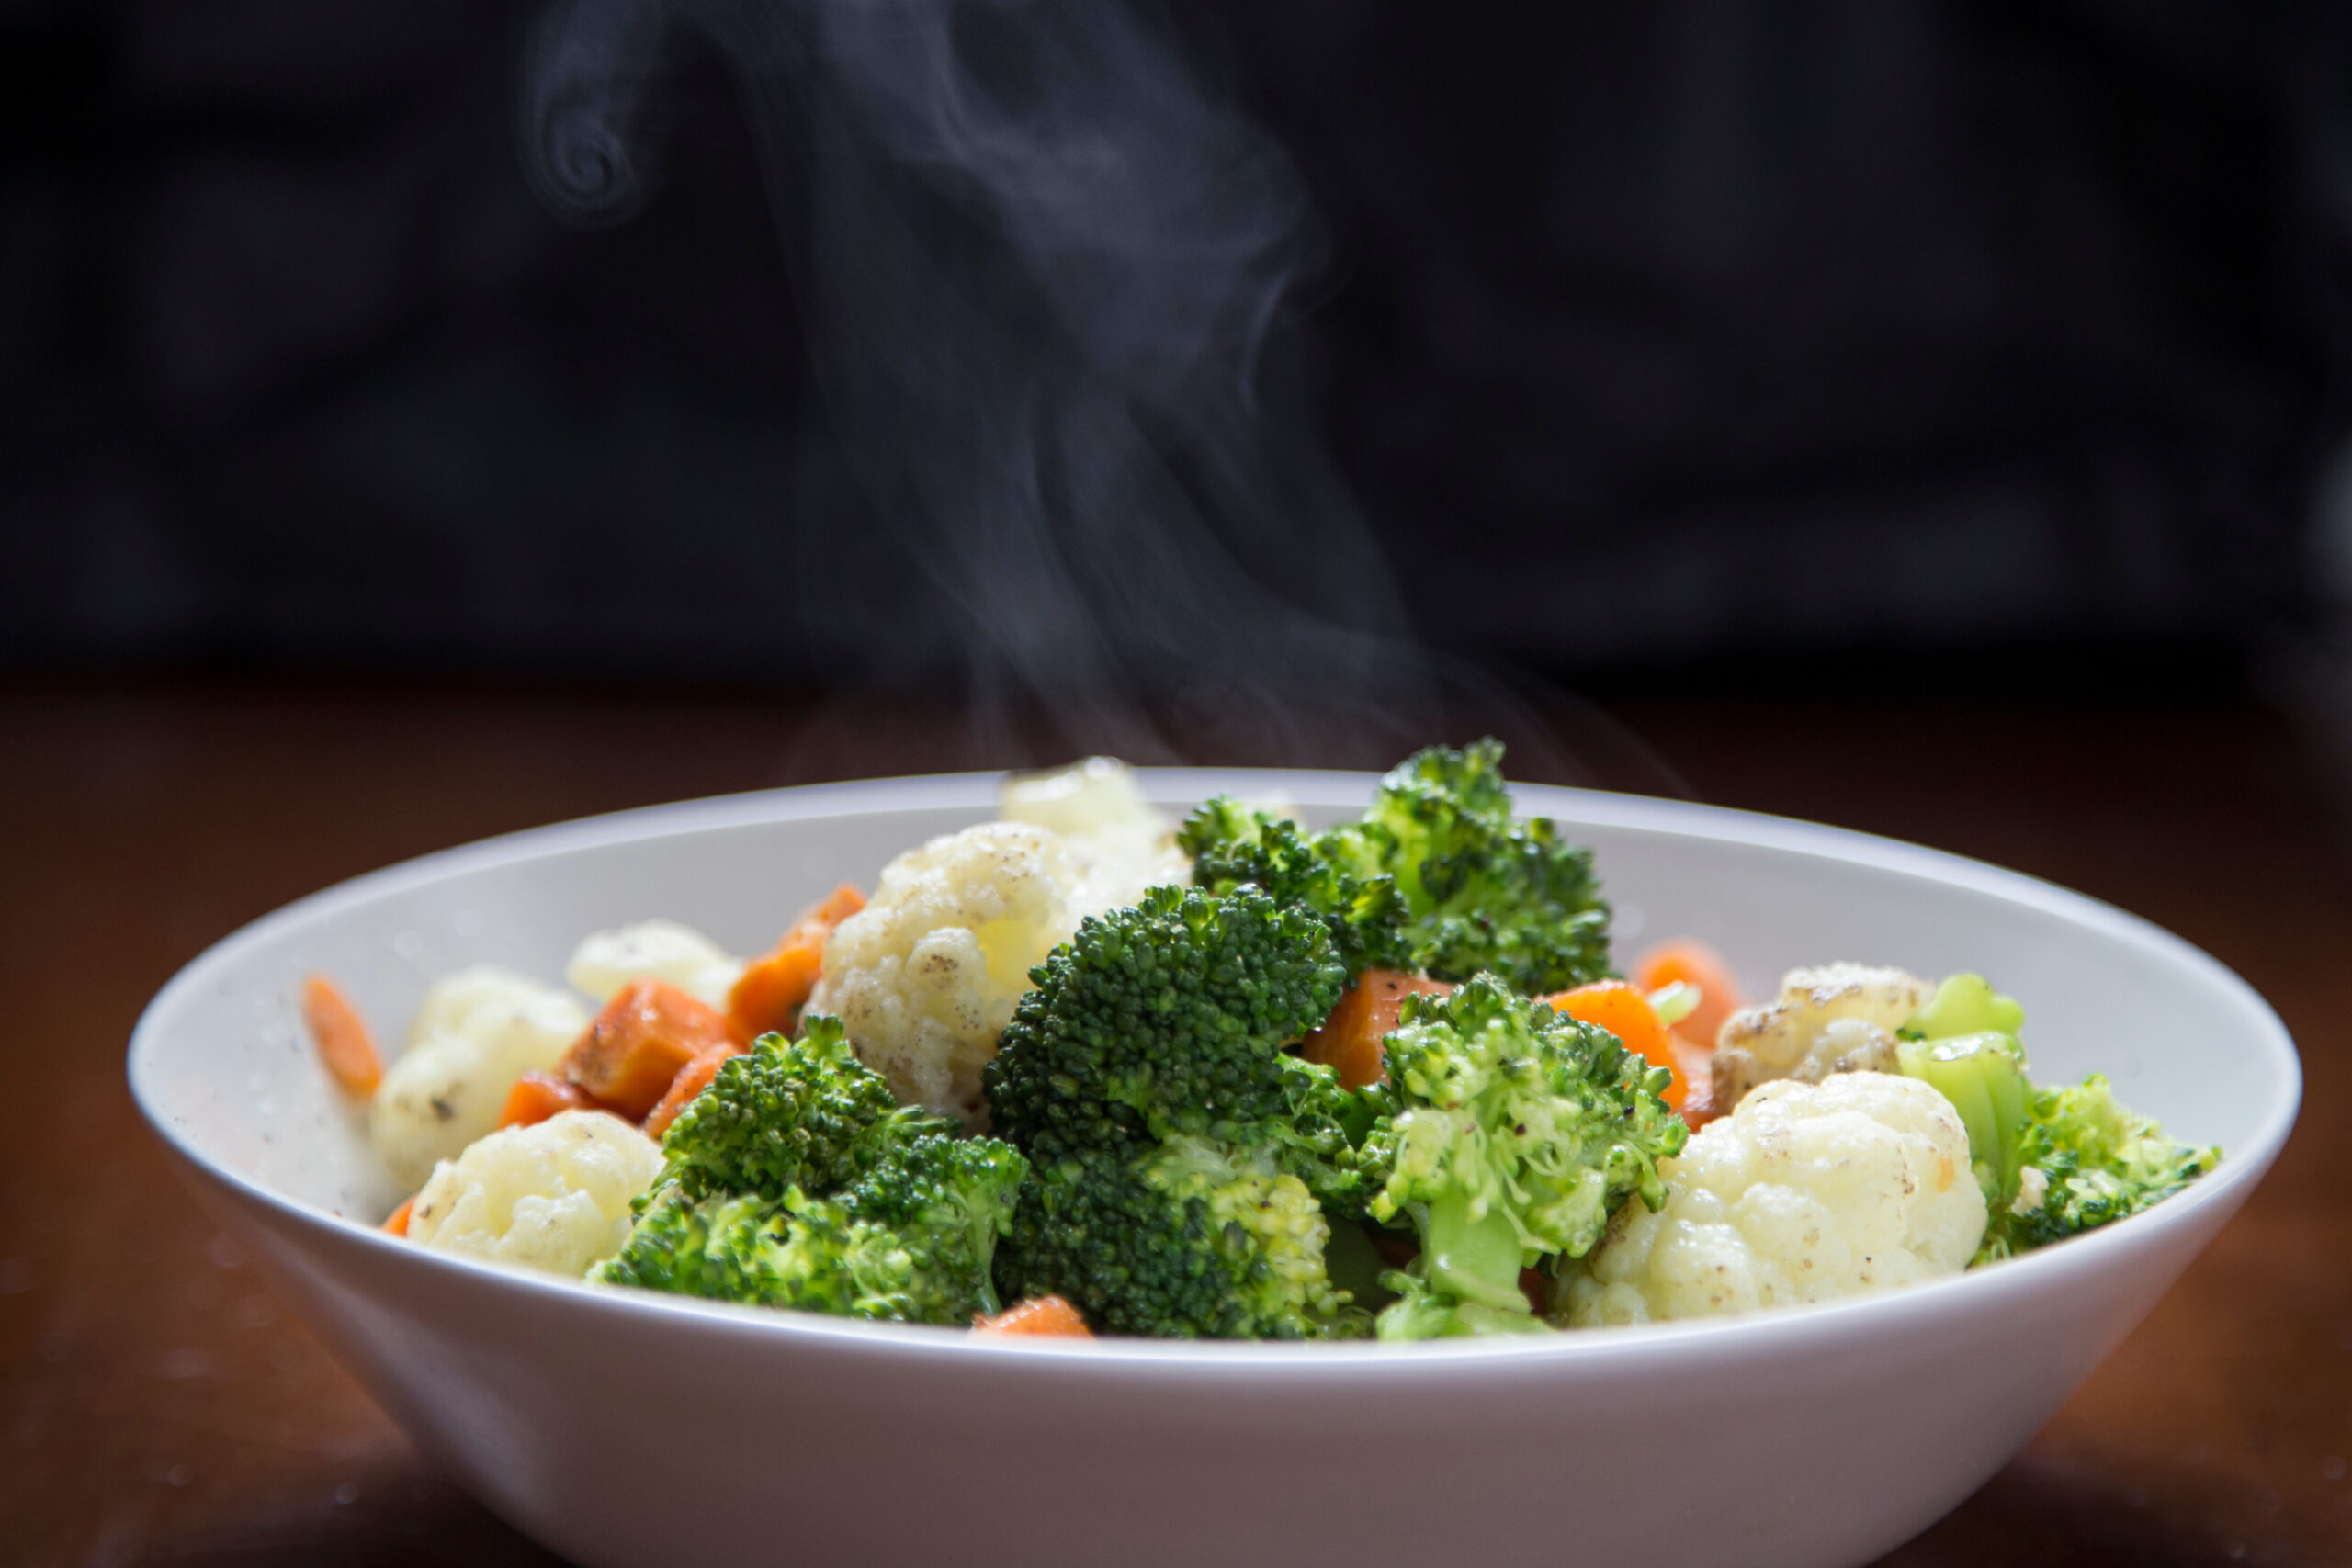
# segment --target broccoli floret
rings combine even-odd
[[[1932,999],[1901,1028],[1897,1059],[1901,1071],[1939,1089],[1955,1106],[1968,1133],[1972,1162],[1992,1217],[1974,1263],[1996,1260],[2135,1213],[2173,1194],[2219,1165],[2221,1150],[2174,1145],[2153,1122],[2117,1103],[2107,1079],[2095,1074],[2075,1087],[2040,1090],[2031,1083],[2018,1032],[2024,1021],[2023,1007],[1973,973],[1944,979]]]
[[[1324,1262],[1329,1227],[1314,1196],[1297,1177],[1281,1169],[1269,1150],[1238,1148],[1203,1137],[1178,1134],[1162,1144],[1079,1153],[1040,1168],[1023,1192],[1011,1232],[998,1254],[998,1281],[1006,1299],[1052,1293],[1069,1299],[1101,1331],[1173,1337],[1319,1338],[1360,1337],[1369,1329],[1369,1317],[1330,1284]]]
[[[958,1140],[933,1134],[888,1148],[854,1183],[831,1200],[811,1198],[796,1185],[775,1200],[756,1193],[712,1195],[697,1201],[672,1187],[639,1220],[624,1250],[597,1268],[597,1280],[752,1305],[785,1307],[877,1320],[961,1325],[999,1306],[992,1286],[993,1252],[1028,1166],[1015,1150],[991,1138]]]
[[[1194,858],[1196,885],[1222,891],[1252,881],[1281,901],[1303,903],[1326,919],[1351,974],[1367,967],[1420,969],[1440,979],[1460,980],[1480,971],[1496,973],[1523,995],[1560,990],[1603,976],[1609,970],[1608,907],[1600,897],[1589,852],[1565,843],[1550,819],[1514,820],[1500,767],[1503,749],[1490,738],[1462,750],[1435,747],[1410,757],[1384,779],[1374,802],[1360,820],[1309,838],[1293,825],[1220,797],[1188,819],[1179,842]]]
[[[1344,976],[1322,924],[1305,910],[1279,906],[1257,888],[1243,886],[1226,898],[1171,887],[1151,889],[1137,905],[1090,919],[1032,975],[1037,987],[1022,998],[983,1077],[996,1127],[1041,1166],[1097,1150],[1127,1151],[1139,1142],[1187,1133],[1244,1145],[1287,1137],[1329,1074],[1284,1055],[1282,1047],[1322,1021],[1343,991]]]
[[[915,1292],[917,1257],[889,1227],[853,1219],[840,1204],[809,1198],[796,1188],[775,1201],[756,1195],[716,1196],[690,1202],[673,1190],[641,1216],[623,1250],[591,1272],[591,1280],[748,1305],[781,1307],[886,1321],[918,1321]]]
[[[1000,1237],[1009,1230],[1018,1192],[1029,1169],[1028,1162],[1013,1146],[992,1137],[960,1138],[935,1134],[923,1135],[888,1154],[838,1196],[839,1208],[852,1220],[888,1228],[912,1258],[913,1274],[903,1289],[911,1304],[907,1320],[934,1323],[968,1323],[974,1313],[1000,1310],[991,1278],[993,1256]]]
[[[675,1120],[662,1140],[666,1165],[659,1188],[673,1183],[689,1201],[718,1194],[757,1194],[774,1201],[792,1188],[822,1194],[851,1180],[885,1148],[925,1134],[948,1131],[954,1125],[928,1112],[899,1106],[886,1079],[859,1062],[836,1019],[816,1014],[805,1020],[803,1038],[788,1042],[774,1033],[760,1037],[750,1052],[729,1061]]]
[[[1220,795],[1201,806],[1185,822],[1177,839],[1181,849],[1193,860],[1193,885],[1223,897],[1245,883],[1256,886],[1279,903],[1306,906],[1322,919],[1329,931],[1335,954],[1350,976],[1370,968],[1401,969],[1414,966],[1414,950],[1404,931],[1408,913],[1394,879],[1385,874],[1359,875],[1336,864],[1288,818],[1249,808],[1229,795]]]
[[[1479,971],[1495,973],[1522,995],[1554,992],[1600,978],[1609,972],[1608,907],[1600,900],[1589,851],[1564,842],[1550,818],[1515,821],[1500,766],[1504,748],[1490,737],[1461,750],[1438,746],[1416,754],[1388,774],[1361,824],[1339,831],[1354,848],[1334,857],[1360,872],[1379,871],[1393,876],[1409,909],[1418,966],[1439,979],[1465,980]]]
[[[2049,1244],[2143,1211],[2218,1168],[2222,1156],[2218,1146],[2192,1147],[2173,1143],[2154,1120],[2134,1113],[2118,1102],[2106,1077],[2093,1074],[2079,1085],[2039,1091],[2031,1096],[2018,1149],[2023,1190],[1995,1211],[1977,1262],[1992,1260]]]
[[[1406,1213],[1420,1235],[1422,1251],[1408,1270],[1388,1281],[1406,1297],[1382,1314],[1383,1336],[1416,1337],[1492,1328],[1487,1314],[1525,1314],[1531,1308],[1519,1285],[1521,1269],[1583,1254],[1598,1241],[1611,1215],[1636,1192],[1656,1208],[1666,1199],[1657,1163],[1682,1150],[1688,1128],[1659,1097],[1670,1079],[1603,1032],[1512,993],[1500,978],[1482,973],[1448,996],[1408,998],[1398,1029],[1387,1037],[1388,1078],[1363,1093],[1385,1103],[1385,1113],[1361,1152],[1363,1162],[1385,1177],[1369,1207],[1378,1220]],[[1449,1315],[1449,1303],[1481,1310]]]

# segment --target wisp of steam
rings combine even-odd
[[[1129,0],[557,0],[530,39],[522,138],[535,186],[556,213],[583,224],[626,218],[645,197],[662,61],[682,39],[715,50],[732,73],[763,153],[828,415],[878,514],[932,581],[908,602],[951,626],[876,625],[864,667],[897,683],[951,681],[989,760],[1009,761],[1023,722],[1048,721],[1048,750],[1109,750],[1142,761],[1196,758],[1361,764],[1491,729],[1514,742],[1514,773],[1575,778],[1582,772],[1503,685],[1419,649],[1379,549],[1301,422],[1270,415],[1263,360],[1301,271],[1317,262],[1318,228],[1299,173],[1270,136],[1201,82],[1166,12]]]

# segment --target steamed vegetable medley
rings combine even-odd
[[[1591,859],[1544,820],[1514,818],[1494,742],[1407,760],[1359,819],[1311,832],[1273,804],[1216,798],[1175,826],[1145,804],[1125,768],[1103,759],[1007,784],[1001,819],[930,841],[883,868],[871,900],[846,886],[801,917],[770,953],[743,961],[687,927],[660,919],[586,938],[559,987],[482,968],[435,984],[382,1081],[363,1025],[325,980],[311,981],[306,1007],[328,1066],[369,1105],[375,1145],[413,1197],[388,1224],[415,1244],[618,1285],[767,1306],[1012,1333],[1401,1340],[1600,1327],[1822,1301],[1979,1267],[2137,1213],[2214,1168],[2220,1152],[2180,1146],[2117,1101],[2104,1078],[2044,1088],[2029,1078],[2019,1005],[1972,973],[1938,981],[1842,961],[1791,972],[1770,1002],[1743,1007],[1724,961],[1695,942],[1668,943],[1617,975]]]

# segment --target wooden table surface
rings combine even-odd
[[[0,687],[0,1094],[15,1106],[0,1158],[0,1560],[32,1564],[552,1562],[434,1472],[332,1361],[173,1181],[126,1096],[122,1051],[139,1009],[176,967],[242,922],[324,884],[408,855],[543,821],[682,796],[940,764],[957,754],[923,718],[834,712],[812,737],[808,705],[783,696],[212,681],[21,681]],[[2352,1188],[2341,1163],[2352,1126],[2352,886],[2336,799],[2292,729],[2258,711],[2026,711],[1709,705],[1653,700],[1619,715],[1701,798],[1885,832],[2016,866],[2108,898],[2183,933],[2247,976],[2278,1007],[2301,1047],[2309,1082],[2300,1129],[2266,1186],[2145,1323],[2015,1463],[1888,1564],[2352,1563]],[[1629,748],[1597,744],[1603,783],[1646,784],[1658,778]]]

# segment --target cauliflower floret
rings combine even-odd
[[[1076,917],[1068,891],[1078,880],[1070,854],[1060,836],[1027,823],[982,824],[936,839],[900,856],[882,871],[873,901],[833,931],[825,946],[822,975],[808,1010],[838,1016],[863,1061],[886,1076],[901,1100],[978,1125],[985,1111],[979,1078],[1019,997],[1030,987],[1028,973],[1075,929]]]
[[[1988,1221],[1984,1197],[1971,1171],[1966,1132],[1944,1096],[1923,1082],[1896,1076],[1855,1072],[1812,1084],[1784,1080],[1759,1087],[1731,1116],[1712,1122],[1692,1137],[1681,1156],[1660,1163],[1670,1188],[1665,1210],[1654,1213],[1637,1197],[1619,1213],[1603,1243],[1564,1284],[1566,1315],[1571,1325],[1594,1326],[1744,1312],[1896,1286],[1962,1270],[1974,1255]]]
[[[1145,801],[1133,772],[1125,763],[1107,757],[1092,757],[1061,769],[1008,778],[1001,794],[1001,818],[1044,828],[1062,837],[1076,870],[1077,880],[1067,890],[1074,915],[1080,918],[1135,904],[1146,889],[1158,886],[1190,884],[1191,863],[1175,843],[1173,821]]]
[[[1895,1072],[1896,1029],[1928,1001],[1933,987],[1900,969],[1840,963],[1787,972],[1776,1002],[1740,1010],[1724,1021],[1711,1066],[1711,1094],[1716,1112],[1730,1112],[1757,1085],[1783,1078],[1813,1083],[1840,1072]]]
[[[455,1160],[439,1163],[413,1203],[407,1235],[423,1245],[508,1265],[534,1268],[574,1278],[621,1248],[630,1230],[632,1201],[650,1189],[663,1166],[659,1145],[626,1122],[605,1112],[570,1111],[536,1124],[501,1129],[472,1144]]]
[[[389,1067],[370,1106],[371,1136],[380,1157],[404,1189],[422,1185],[437,1161],[454,1156],[492,1129],[514,1082],[526,1071],[549,1069],[587,1026],[589,1018],[577,1000],[560,990],[502,969],[481,965],[447,976],[429,988],[413,1021],[403,1051]]]
[[[574,988],[604,1003],[626,985],[641,977],[663,980],[721,1011],[727,1008],[729,994],[744,968],[744,960],[729,954],[705,935],[677,921],[656,919],[591,934],[579,944],[567,966],[566,978]]]

